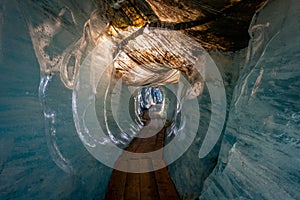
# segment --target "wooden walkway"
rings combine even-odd
[[[105,200],[169,200],[176,200],[180,199],[175,187],[170,177],[166,167],[152,172],[153,167],[165,162],[163,154],[161,156],[157,156],[150,158],[146,156],[142,156],[138,158],[129,158],[124,152],[116,162],[115,165],[127,164],[129,170],[133,172],[135,167],[138,172],[138,167],[148,168],[150,172],[144,173],[129,173],[117,170],[113,170],[107,190]],[[143,128],[138,138],[137,136],[125,150],[136,153],[143,153],[152,152],[160,149],[163,147],[164,143],[165,128],[163,128],[164,124],[163,120],[157,117],[152,116],[149,124]]]

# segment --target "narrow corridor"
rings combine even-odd
[[[159,114],[155,113],[152,108],[148,114],[148,124],[143,128],[138,136],[130,144],[125,150],[129,152],[139,153],[140,156],[136,157],[129,156],[125,151],[116,162],[115,165],[125,165],[129,171],[138,171],[138,167],[145,169],[150,172],[142,173],[129,173],[117,170],[113,170],[107,190],[105,200],[130,200],[151,199],[155,200],[164,199],[170,199],[174,200],[179,199],[179,197],[175,187],[170,177],[166,167],[153,171],[156,166],[160,166],[165,163],[163,152],[158,156],[150,157],[145,153],[156,151],[163,148],[164,144],[165,130],[164,125],[166,120],[160,118]]]

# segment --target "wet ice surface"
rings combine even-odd
[[[52,76],[50,86],[52,87],[47,88],[48,95],[54,95],[48,105],[54,104],[58,106],[55,115],[55,120],[64,126],[56,127],[56,130],[52,129],[51,135],[45,136],[45,126],[51,127],[51,113],[46,112],[50,118],[44,123],[43,111],[38,98],[38,85],[40,78],[40,67],[36,58],[28,30],[22,14],[19,9],[24,11],[25,7],[20,7],[12,1],[1,1],[0,11],[2,16],[0,25],[1,33],[1,68],[3,71],[0,76],[1,88],[0,92],[1,96],[1,102],[0,167],[0,199],[72,199],[103,198],[104,194],[111,170],[95,160],[85,149],[76,135],[75,127],[70,125],[73,121],[70,101],[71,99],[71,91],[66,89],[63,84],[61,84],[59,76]],[[65,172],[55,164],[50,155],[47,143],[46,137],[56,137],[58,147],[65,146],[60,152],[73,163],[73,167],[71,168],[76,175]],[[31,13],[38,11],[37,7],[32,7]],[[55,94],[58,90],[60,91],[59,95]]]
[[[214,168],[218,154],[222,137],[221,136],[216,145],[208,155],[201,159],[199,159],[199,150],[203,144],[203,140],[208,129],[211,118],[211,103],[210,94],[206,86],[201,96],[198,100],[200,113],[200,121],[197,134],[192,144],[182,157],[175,162],[168,166],[168,169],[172,179],[182,199],[194,199],[198,197],[202,189],[204,181]],[[210,52],[210,54],[220,71],[224,80],[227,101],[229,108],[234,87],[240,69],[238,68],[243,66],[245,57],[245,51],[244,49],[239,52],[233,53],[224,53],[217,51]],[[191,114],[189,118],[194,118]]]
[[[299,122],[300,106],[299,102],[300,80],[299,62],[300,54],[300,37],[299,14],[300,6],[298,1],[271,1],[259,13],[253,22],[252,28],[253,38],[250,44],[248,63],[243,71],[236,88],[222,145],[217,167],[207,181],[200,199],[300,199],[300,170],[300,162],[299,158],[300,152]]]

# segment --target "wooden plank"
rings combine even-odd
[[[145,139],[147,138],[143,138],[143,140],[141,144],[142,149],[141,147],[137,152],[140,153],[145,153],[152,152],[154,149],[156,144],[155,140],[156,142],[156,137],[157,137],[156,135],[152,137]]]
[[[114,170],[111,177],[110,181],[107,188],[105,199],[108,200],[123,200],[125,190],[125,186],[126,182],[127,173],[115,170]],[[119,181],[114,181],[117,180]]]
[[[161,130],[159,134],[158,134],[156,139],[155,150],[157,150],[163,148],[164,144],[165,132],[164,128],[163,130]]]
[[[123,195],[121,196],[119,192],[119,191],[110,190],[106,192],[105,200],[124,200],[124,196]]]
[[[174,184],[173,183],[166,168],[162,168],[162,169],[155,171],[155,175],[157,187],[159,191],[160,199],[171,199],[178,200],[180,199],[177,191]]]
[[[140,138],[134,138],[130,144],[126,149],[128,151],[132,152],[136,152],[137,148],[138,149],[140,145]]]
[[[128,151],[141,154],[132,155],[125,152],[121,155],[115,164],[115,167],[120,166],[132,172],[138,172],[139,170],[150,171],[146,173],[129,173],[113,170],[106,194],[105,200],[160,200],[170,199],[175,200],[180,199],[175,187],[165,166],[163,151],[160,152],[151,157],[143,153],[152,152],[163,148],[164,142],[165,129],[162,129],[159,133],[151,137],[145,138],[135,138],[126,149]],[[160,168],[164,168],[153,172],[153,168]]]
[[[140,200],[141,195],[140,188],[140,174],[130,173],[128,173],[127,176],[125,187],[124,200]]]
[[[140,159],[139,166],[141,170],[147,172],[151,172],[153,171],[152,160],[150,159]]]
[[[150,173],[144,173],[140,174],[140,178],[141,196],[141,200],[159,200],[159,194],[156,183],[155,176],[153,172],[148,172]]]
[[[132,159],[128,159],[128,168],[129,172],[138,172],[140,167],[140,158],[130,158]]]
[[[128,162],[127,158],[125,154],[123,154],[115,163],[114,168],[118,170],[127,171],[128,169]],[[114,171],[113,172],[114,174]]]

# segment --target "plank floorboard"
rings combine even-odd
[[[129,173],[117,170],[113,170],[108,187],[107,188],[105,199],[109,200],[179,200],[180,199],[175,187],[170,177],[166,167],[155,171],[152,171],[153,167],[161,166],[165,165],[164,157],[162,153],[154,158],[151,158],[143,155],[133,158],[129,157],[128,154],[123,153],[116,162],[116,165],[120,165],[127,166],[129,170],[137,170],[140,168],[147,169],[151,172],[143,173]],[[146,138],[135,138],[125,150],[136,153],[146,153],[162,149],[164,144],[165,128],[163,128],[156,134]],[[141,130],[141,135],[150,133],[149,130],[142,130],[145,129],[151,129],[151,122]],[[157,127],[155,127],[155,131],[157,131]],[[155,122],[159,121],[157,118]]]

